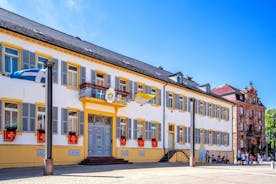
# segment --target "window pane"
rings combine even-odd
[[[7,54],[11,54],[17,56],[18,56],[18,51],[10,48],[5,48],[5,53]]]
[[[11,119],[10,115],[10,111],[5,111],[5,128],[10,126],[10,119]]]
[[[18,59],[16,58],[12,58],[12,72],[18,71]]]
[[[13,111],[12,114],[12,125],[11,123],[12,127],[17,127],[18,118],[17,113],[18,112]]]
[[[9,73],[11,73],[11,58],[9,56],[5,56],[5,71]]]

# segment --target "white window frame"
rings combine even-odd
[[[79,113],[80,112],[76,111],[69,110],[68,113],[68,132],[75,132],[77,135],[79,132]],[[70,115],[70,113],[74,113],[74,115]]]
[[[179,96],[179,109],[182,110],[183,110],[183,96]]]
[[[169,108],[173,108],[173,94],[169,93],[168,98],[169,98],[168,101],[169,104],[168,105]]]
[[[155,104],[157,103],[156,95],[157,93],[156,89],[152,88],[151,90],[151,94],[155,96],[152,98],[152,103]]]
[[[156,123],[152,123],[150,129],[151,139],[156,139],[157,141],[157,124]]]
[[[43,66],[41,68],[41,69],[45,69],[47,67],[47,63],[49,59],[45,57],[39,56],[37,58],[37,67],[40,68],[39,65]],[[47,60],[46,64],[44,61],[40,61],[40,58],[43,59]]]
[[[45,130],[46,115],[45,108],[44,106],[38,106],[37,109],[37,119],[36,117],[37,121],[37,129],[40,129]],[[44,111],[40,111],[39,107],[40,108],[44,108]],[[41,119],[41,123],[39,120],[39,116],[43,117]],[[40,126],[41,125],[43,126]]]
[[[127,127],[127,119],[125,118],[121,118],[120,121],[120,133],[121,137],[123,137],[127,138],[127,132],[128,134]]]
[[[9,47],[5,47],[4,45],[4,66],[5,66],[3,70],[6,72],[4,73],[10,74],[16,71],[13,71],[13,61],[12,61],[14,58],[17,59],[17,70],[19,70],[20,55],[20,51],[17,49],[16,49]],[[11,72],[10,70],[10,72],[6,71],[6,56],[10,57],[9,58],[9,62]],[[9,53],[6,52],[6,49],[10,49],[16,51],[17,51],[17,55],[16,55]]]
[[[119,90],[122,91],[126,92],[127,90],[127,80],[123,79],[119,79]]]
[[[18,111],[19,105],[16,103],[8,102],[4,102],[4,125],[5,129],[7,127],[14,127],[13,122],[13,113],[17,113],[16,116],[17,114],[16,126],[18,130],[19,126],[19,109]],[[17,108],[7,107],[6,108],[6,104],[13,104],[17,106]],[[9,112],[9,120],[8,125],[6,122],[7,118],[6,120],[6,112]]]
[[[79,86],[78,87],[79,83],[79,79],[78,77],[79,73],[78,75],[79,70],[77,66],[72,65],[68,65],[68,86],[69,86],[73,88],[78,88]],[[71,67],[76,69],[76,71],[69,68]]]

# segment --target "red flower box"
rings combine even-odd
[[[4,131],[4,141],[10,142],[14,141],[14,140],[16,136],[16,130],[8,130]]]
[[[37,143],[45,143],[45,132],[39,132],[38,130],[37,135]]]
[[[70,135],[69,133],[68,138],[68,144],[78,144],[78,135]]]
[[[138,146],[140,147],[144,147],[144,140],[140,139],[138,139]]]
[[[121,138],[120,140],[120,144],[121,146],[125,146],[126,144],[126,138]]]
[[[158,145],[158,144],[157,140],[153,139],[152,142],[152,147],[157,147]]]

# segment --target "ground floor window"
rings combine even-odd
[[[6,129],[11,128],[13,128],[18,129],[19,127],[19,115],[18,111],[19,105],[16,103],[10,103],[6,102],[5,104],[4,102],[4,121],[5,127]]]
[[[46,116],[45,107],[39,106],[37,108],[37,129],[41,130],[45,130],[45,122]]]
[[[71,133],[78,133],[79,130],[78,121],[79,123],[78,118],[78,113],[77,111],[73,111],[69,110],[68,113],[68,132]]]
[[[145,122],[141,120],[138,120],[137,125],[137,138],[140,139],[144,139],[145,138],[144,134],[145,130]]]
[[[125,118],[121,118],[120,121],[120,136],[126,138],[127,136],[127,131],[128,133],[127,128],[127,119]]]

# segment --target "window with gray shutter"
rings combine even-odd
[[[215,130],[213,133],[213,144],[217,144],[217,132]]]
[[[111,86],[111,75],[107,74],[106,77],[107,75],[107,86],[105,87],[110,88]]]
[[[161,91],[162,90],[158,89],[158,105],[162,106],[161,105]]]
[[[179,95],[178,94],[174,94],[174,107],[175,109],[179,109]]]
[[[121,137],[121,133],[120,124],[120,117],[117,117],[116,120],[116,137],[119,138]]]
[[[129,99],[133,100],[133,83],[130,79],[128,82],[129,82]]]
[[[80,111],[80,135],[84,135],[84,112],[82,111]]]
[[[0,73],[2,73],[2,45],[0,42]],[[0,126],[0,131],[1,129],[1,124]],[[0,121],[1,123],[1,119]],[[0,114],[0,116],[1,116],[1,115]]]
[[[119,77],[116,76],[115,79],[115,89],[118,90],[119,90]]]
[[[61,134],[67,134],[68,132],[68,109],[62,108],[62,115],[61,119],[62,117],[61,122]]]
[[[200,129],[196,129],[196,143],[199,144],[200,142]]]
[[[28,132],[29,130],[29,104],[27,103],[22,103],[22,131],[24,132]]]
[[[96,71],[95,70],[91,70],[91,82],[92,84],[96,84]],[[91,88],[91,97],[94,97],[95,99],[96,95],[96,89],[95,88]]]
[[[34,104],[29,104],[30,111],[29,114],[30,115],[29,118],[29,131],[32,132],[36,131],[36,105]]]
[[[2,128],[2,104],[0,99],[0,131]],[[1,42],[0,44],[0,51],[1,49]],[[0,55],[1,57],[1,53]],[[1,63],[0,62],[0,64],[1,64]],[[0,72],[1,72],[1,71],[0,70]]]
[[[67,63],[65,61],[61,61],[61,84],[67,86]]]
[[[136,118],[133,122],[133,139],[136,140],[137,138],[137,122]]]
[[[86,82],[86,67],[81,66],[81,80],[80,84],[82,84]]]
[[[150,122],[146,121],[146,140],[150,140]]]
[[[177,143],[181,142],[180,141],[180,128],[181,127],[177,126]]]
[[[134,98],[137,93],[137,89],[138,87],[137,82],[134,82]]]
[[[58,84],[58,68],[59,62],[58,64],[58,59],[53,58],[53,82]]]
[[[30,52],[30,68],[36,68],[37,67],[36,64],[36,56],[34,52]]]
[[[207,102],[205,102],[205,108],[206,116],[209,116],[210,112],[209,111],[209,103]]]
[[[169,94],[166,90],[166,107],[169,107]]]
[[[158,141],[161,141],[161,131],[162,133],[161,128],[161,123],[158,123]]]
[[[128,138],[131,139],[132,139],[132,132],[131,134],[132,130],[132,123],[131,119],[128,119]]]
[[[36,62],[35,53],[31,52],[27,50],[23,49],[22,52],[22,69],[27,69],[36,68]]]
[[[54,133],[58,133],[58,107],[53,107],[52,112],[52,132]]]

